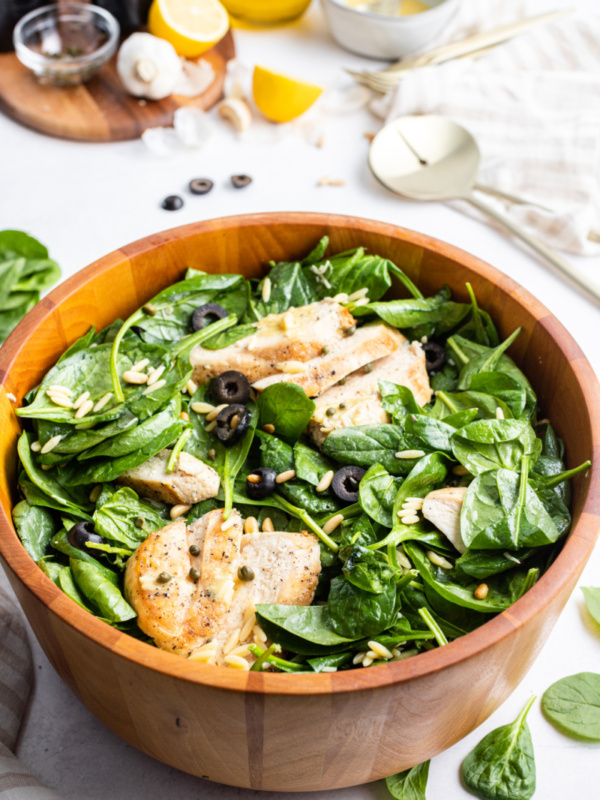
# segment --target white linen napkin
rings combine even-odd
[[[436,113],[449,117],[466,127],[477,140],[483,157],[478,182],[531,201],[522,206],[487,197],[487,201],[552,247],[583,255],[598,255],[600,246],[592,231],[600,229],[600,17],[585,18],[567,17],[551,25],[540,26],[492,49],[478,59],[464,58],[412,71],[393,91],[373,104],[373,110],[389,122],[403,115]],[[464,0],[459,11],[441,38],[428,49],[535,15],[524,0],[508,3],[503,0]],[[461,210],[481,218],[480,213],[462,201],[453,204]]]
[[[33,680],[32,657],[21,613],[5,592],[0,588],[0,797],[4,800],[61,800],[57,794],[43,785],[14,755],[14,750]]]

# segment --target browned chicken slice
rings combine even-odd
[[[287,364],[302,363],[318,357],[325,346],[331,349],[344,338],[344,330],[355,324],[355,320],[345,307],[332,300],[325,300],[300,307],[292,308],[281,314],[268,315],[256,323],[256,333],[229,346],[218,350],[210,350],[198,345],[191,351],[190,360],[194,368],[193,381],[199,384],[227,370],[236,370],[243,373],[251,383],[281,371]]]
[[[141,630],[153,639],[158,647],[183,655],[190,655],[216,633],[231,606],[239,561],[238,557],[243,531],[242,521],[238,512],[234,510],[227,521],[223,522],[223,511],[219,509],[208,513],[187,528],[184,520],[178,520],[149,535],[127,562],[125,574],[125,596],[138,615],[138,624]],[[198,546],[199,556],[192,555],[189,549],[192,544]],[[195,581],[196,574],[189,571],[193,569],[197,570],[200,579]]]
[[[424,499],[422,510],[423,516],[433,524],[438,530],[444,534],[461,554],[467,549],[461,537],[460,530],[460,518],[462,506],[467,489],[466,487],[447,487],[430,492]]]
[[[311,605],[321,569],[319,542],[314,535],[305,533],[269,532],[258,532],[243,536],[239,558],[239,566],[251,570],[254,577],[251,581],[241,581],[237,584],[231,608],[214,638],[214,648],[210,663],[227,663],[241,658],[251,663],[255,660],[246,645],[253,642],[263,645],[266,638],[260,628],[256,628],[255,605],[262,604]],[[240,661],[229,665],[243,667]]]
[[[118,483],[133,488],[139,495],[172,504],[194,504],[217,495],[220,482],[218,473],[211,467],[188,453],[182,452],[177,459],[176,469],[170,473],[165,472],[171,451],[167,449],[160,452],[141,465],[125,472],[117,479]]]
[[[403,337],[398,331],[384,323],[379,322],[366,325],[360,328],[351,336],[347,336],[326,354],[293,368],[288,367],[282,371],[254,383],[253,387],[261,391],[276,382],[287,381],[300,386],[310,398],[322,393],[346,376],[367,364],[387,356],[396,351],[403,341]]]
[[[426,367],[424,352],[419,342],[409,343],[400,333],[401,344],[392,354],[369,364],[368,369],[361,368],[347,377],[342,386],[338,383],[315,398],[316,408],[309,426],[309,433],[314,442],[320,447],[330,432],[342,427],[355,426],[383,422],[390,422],[390,418],[383,408],[379,391],[379,380],[383,379],[410,388],[418,405],[425,405],[430,401],[432,393]],[[329,408],[336,410],[334,414],[326,415]]]

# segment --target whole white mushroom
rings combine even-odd
[[[171,43],[147,33],[138,32],[133,34],[121,45],[117,60],[117,70],[126,90],[134,96],[157,100],[164,98],[172,94],[182,75],[182,62]]]

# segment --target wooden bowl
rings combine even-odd
[[[600,462],[600,386],[578,346],[555,318],[517,283],[473,256],[427,236],[393,226],[356,218],[316,214],[275,213],[228,218],[198,223],[148,237],[104,257],[60,285],[27,316],[0,351],[0,458],[0,553],[12,585],[49,660],[78,698],[106,725],[134,746],[177,769],[233,786],[280,791],[328,790],[375,780],[424,761],[456,742],[485,720],[515,689],[540,651],[594,546],[600,524],[600,469],[594,468],[573,481],[573,528],[561,554],[533,589],[507,610],[477,630],[448,645],[404,661],[333,674],[295,675],[246,672],[190,662],[149,646],[108,626],[76,605],[41,572],[22,547],[10,523],[11,507],[16,500],[16,440],[20,427],[12,408],[41,378],[67,347],[93,324],[100,328],[128,315],[164,287],[181,278],[187,266],[259,277],[268,261],[301,257],[326,233],[335,252],[361,245],[400,264],[427,295],[448,282],[459,299],[466,300],[465,281],[470,281],[482,306],[490,312],[504,337],[520,324],[523,330],[511,352],[533,382],[542,410],[566,441],[569,467],[588,459]]]

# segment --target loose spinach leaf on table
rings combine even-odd
[[[287,382],[280,382],[267,387],[260,395],[257,402],[260,428],[267,424],[272,424],[279,436],[291,441],[296,441],[306,428],[316,407],[314,401],[309,398],[301,387]]]
[[[31,505],[24,499],[14,507],[12,513],[15,528],[26,550],[33,560],[37,562],[45,555],[51,538],[56,532],[58,527],[53,516],[46,508]]]
[[[534,794],[536,786],[536,772],[533,745],[526,717],[535,699],[533,696],[514,722],[500,727],[486,735],[462,763],[462,775],[466,785],[475,794],[483,800],[529,800]]]
[[[386,786],[392,797],[396,800],[426,800],[426,789],[430,764],[430,760],[409,769],[386,778]]]
[[[600,741],[600,674],[588,672],[583,672],[578,674],[566,677],[554,683],[547,689],[542,698],[542,709],[547,719],[561,732],[572,737],[589,741]]]
[[[355,465],[368,468],[377,463],[386,469],[390,473],[396,475],[403,475],[409,473],[415,462],[414,460],[399,459],[394,456],[396,452],[409,449],[407,440],[403,428],[397,425],[383,423],[343,428],[332,431],[327,437],[323,446],[323,451],[325,455],[342,464]]]
[[[581,587],[584,595],[586,606],[590,614],[596,622],[600,625],[600,589],[596,587]]]
[[[392,512],[395,499],[402,482],[402,478],[396,478],[392,475],[380,464],[374,464],[367,471],[359,483],[359,503],[364,512],[376,522],[389,528],[393,522],[393,516]]]
[[[124,598],[119,588],[106,578],[97,565],[77,558],[71,558],[69,563],[76,584],[81,592],[104,619],[112,623],[123,622],[133,619],[137,616],[135,611]]]

